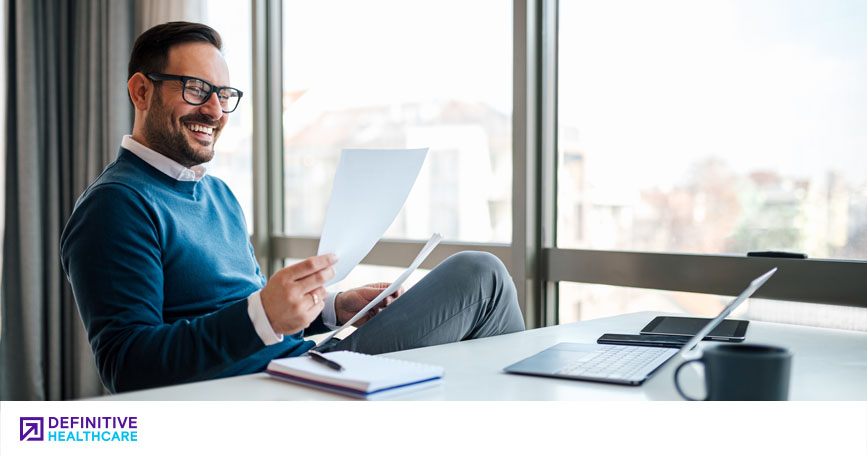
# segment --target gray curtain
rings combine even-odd
[[[78,196],[115,156],[122,136],[132,130],[132,111],[126,88],[126,67],[134,38],[134,0],[9,0],[6,19],[8,36],[7,71],[6,206],[2,287],[2,338],[0,342],[0,400],[60,400],[103,394],[91,351],[68,284],[60,266],[59,236]]]

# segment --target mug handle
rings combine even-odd
[[[684,393],[679,384],[679,374],[681,369],[687,365],[694,362],[702,362],[702,358],[697,358],[685,362],[679,365],[675,371],[674,376],[674,381],[677,392],[685,399],[689,401],[707,400],[707,396],[705,399],[698,399],[690,397]],[[708,398],[709,396],[709,390],[708,393]]]

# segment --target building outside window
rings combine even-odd
[[[340,150],[344,148],[407,148],[430,147],[429,154],[405,206],[384,237],[424,240],[439,231],[447,240],[508,243],[511,239],[511,81],[512,25],[510,1],[451,1],[411,2],[388,0],[365,2],[334,0],[319,2],[289,1],[283,3],[283,110],[285,230],[288,235],[320,235]],[[388,185],[388,176],[370,176],[370,185]]]
[[[867,258],[867,141],[863,126],[867,123],[867,28],[862,27],[867,8],[862,2],[842,0],[828,2],[740,1],[710,2],[617,0],[612,2],[562,1],[559,6],[558,191],[557,246],[563,248],[742,255],[758,249],[806,253],[811,258],[862,260]],[[675,312],[717,313],[721,301],[718,297],[564,283],[560,285],[560,320],[568,321],[646,308]],[[863,311],[832,306],[793,307],[777,301],[760,304],[762,315],[813,312],[814,316],[797,319],[818,324],[840,318],[824,316],[829,310],[851,312],[861,319],[860,329],[867,329]]]

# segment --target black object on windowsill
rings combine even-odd
[[[799,259],[807,259],[807,255],[803,253],[792,252],[774,251],[751,251],[747,253],[747,257],[757,257],[776,258]]]

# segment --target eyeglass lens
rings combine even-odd
[[[207,82],[197,79],[192,78],[186,80],[183,94],[186,101],[192,104],[197,105],[203,104],[210,97],[213,87]],[[237,90],[229,88],[222,88],[217,94],[221,109],[225,112],[232,112],[237,106],[241,97]]]

